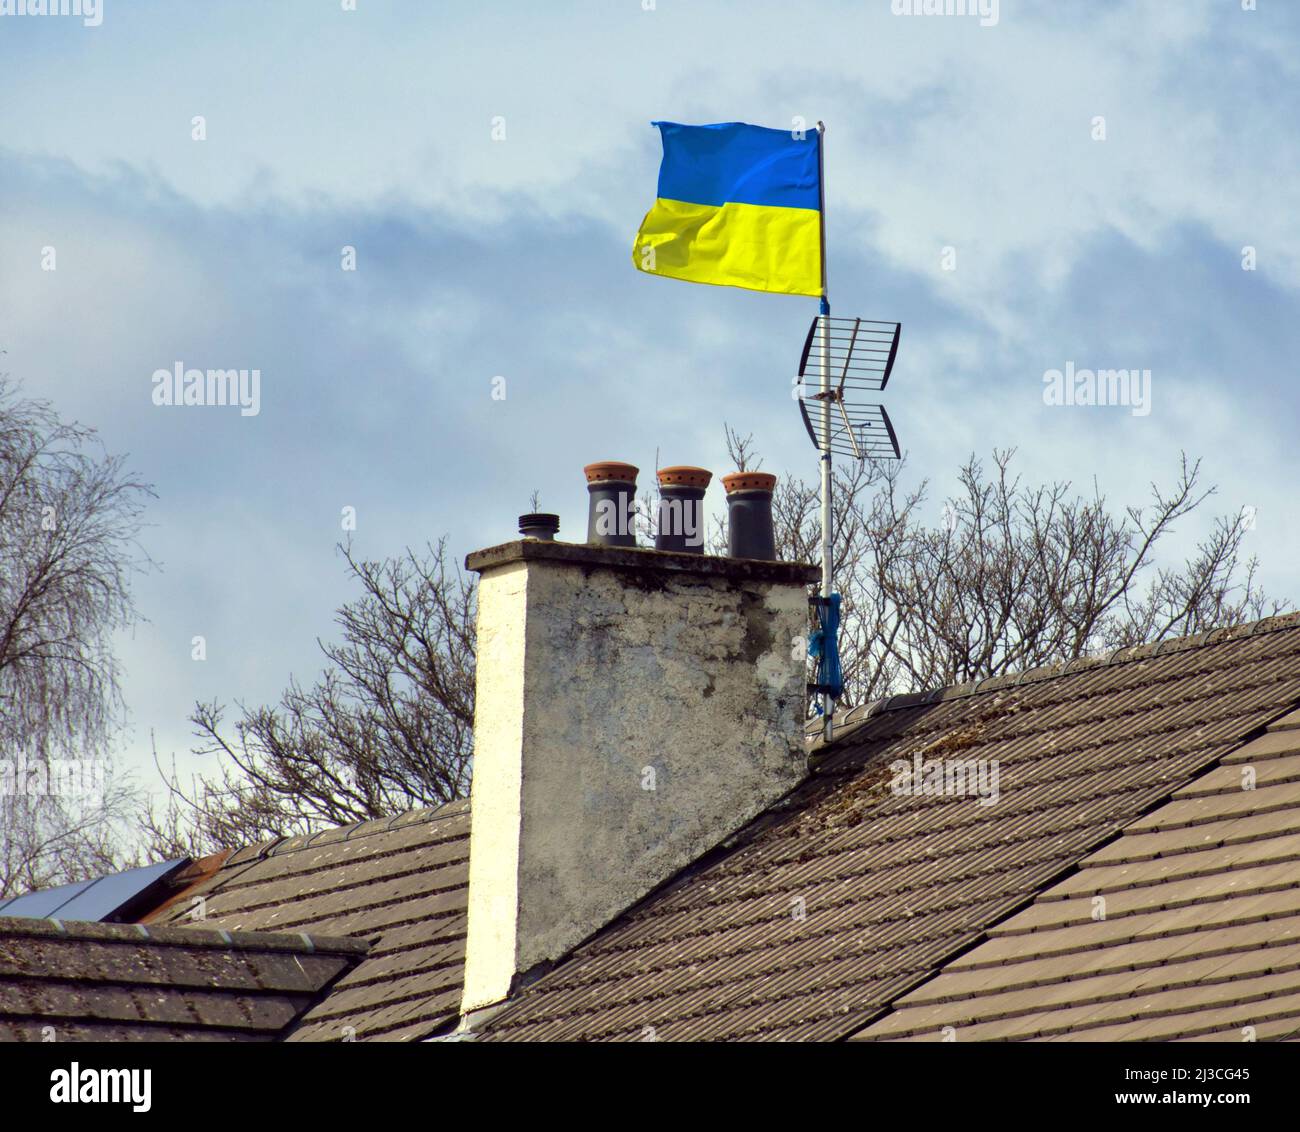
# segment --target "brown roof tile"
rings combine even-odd
[[[1264,735],[1246,743],[1176,792],[1168,802],[1131,822],[1118,838],[1084,860],[1078,872],[1039,894],[1033,903],[989,930],[988,938],[895,1002],[891,1011],[855,1036],[865,1040],[931,1040],[953,1026],[959,1039],[1241,1040],[1243,1027],[1255,1027],[1255,1038],[1288,1038],[1300,1033],[1300,856],[1300,790],[1291,767],[1300,739],[1295,712],[1274,722]],[[1253,788],[1243,789],[1242,767],[1253,763],[1261,769]]]
[[[260,933],[0,918],[0,1040],[271,1040],[281,1035],[333,982],[363,956],[367,945],[358,941]]]
[[[458,1014],[463,964],[468,853],[468,802],[456,803],[246,848],[233,853],[217,873],[187,896],[203,897],[203,927],[318,933],[363,938],[372,944],[365,958],[337,982],[329,995],[306,1012],[293,1031],[290,1040],[403,1040],[426,1036]],[[163,914],[165,921],[190,925],[191,903],[182,901]]]
[[[855,726],[819,753],[812,779],[734,838],[728,849],[682,875],[524,989],[484,1027],[484,1039],[636,1039],[651,1030],[658,1039],[825,1039],[845,1036],[870,1022],[987,934],[997,964],[1029,962],[1046,988],[1099,948],[1153,947],[1151,954],[1182,951],[1165,938],[1234,926],[1300,913],[1300,898],[1280,888],[1300,827],[1300,783],[1281,765],[1266,774],[1262,759],[1294,751],[1299,732],[1256,748],[1258,790],[1245,801],[1223,775],[1210,787],[1174,795],[1300,701],[1300,617],[1292,617],[930,694],[901,697],[854,712]],[[1237,1009],[1263,1017],[1256,993],[1285,991],[1291,971],[1176,989],[1142,972],[1096,969],[1087,1004],[1072,1004],[1069,992],[987,981],[999,1016],[973,1022],[995,1037],[1055,1028],[1069,1010],[1070,1026],[1122,1026],[1132,1006],[1099,991],[1124,982],[1150,1001],[1152,1018],[1174,1010],[1180,995],[1193,994],[1206,1018]],[[983,807],[974,798],[897,796],[890,790],[891,762],[914,756],[999,762],[1001,800]],[[1104,923],[1091,920],[1093,891],[1068,878],[1080,861],[1141,820],[1123,852],[1104,849],[1091,860],[1114,911]],[[938,1017],[958,1017],[953,1005],[919,1001],[908,1008],[929,1035]],[[1189,973],[1219,966],[1217,957],[1197,952],[1186,957]]]
[[[789,797],[518,994],[483,1030],[487,1040],[646,1039],[828,1040],[847,1036],[934,1041],[954,1026],[960,1039],[1235,1037],[1248,1025],[1261,1037],[1300,1037],[1300,889],[1291,884],[1300,849],[1300,616],[858,708],[834,744],[819,748],[812,776]],[[99,925],[78,925],[76,945],[37,933],[6,953],[0,931],[0,1028],[16,1018],[13,1036],[32,1037],[32,1020],[58,1019],[60,1039],[157,1037],[422,1040],[457,1018],[464,948],[469,810],[463,803],[245,848],[190,867],[168,904],[155,911],[149,937],[99,936]],[[1000,800],[986,807],[972,798],[894,795],[890,763],[911,758],[998,761]],[[191,920],[193,898],[202,897],[203,922]],[[357,937],[351,944],[320,940],[319,934]]]

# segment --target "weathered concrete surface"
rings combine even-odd
[[[573,547],[581,555],[509,553],[519,542],[468,560],[483,572],[478,601],[478,671],[465,1010],[504,999],[515,974],[560,956],[786,793],[806,772],[801,730],[805,689],[803,643],[807,628],[807,582],[817,575],[812,567],[607,548]],[[782,569],[755,575],[757,565]]]

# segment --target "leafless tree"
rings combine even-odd
[[[762,460],[756,452],[752,434],[748,434],[742,438],[737,430],[724,421],[724,429],[727,451],[738,472],[755,471],[761,470]]]
[[[0,899],[113,872],[141,863],[126,825],[141,803],[141,793],[129,777],[118,774],[110,760],[102,759],[99,766],[104,776],[86,793],[45,795],[34,793],[13,793],[0,798]],[[34,771],[29,769],[25,777],[30,784]]]
[[[359,560],[348,547],[339,548],[363,593],[336,613],[342,642],[319,644],[329,664],[324,676],[309,690],[292,681],[277,706],[245,709],[231,731],[224,726],[224,709],[216,703],[198,704],[191,718],[202,743],[196,754],[220,757],[220,770],[184,783],[173,767],[164,773],[169,789],[167,802],[143,815],[155,855],[199,852],[378,817],[447,801],[467,793],[473,729],[475,586],[448,557],[444,539],[420,556],[413,552],[382,562]]]
[[[121,859],[114,826],[127,814],[132,795],[128,781],[112,772],[109,746],[123,715],[118,666],[111,648],[112,634],[137,620],[129,585],[133,574],[151,565],[137,540],[149,487],[128,475],[122,457],[107,455],[92,429],[63,421],[47,402],[22,397],[18,388],[0,376],[0,757],[6,764],[0,772],[0,895],[85,877],[112,866]],[[49,770],[70,760],[99,766],[101,789],[83,793],[56,792],[50,784]]]
[[[1152,487],[1151,503],[1115,514],[1097,489],[1079,496],[1067,482],[1029,488],[1010,472],[1013,452],[995,452],[991,475],[973,456],[960,472],[960,490],[944,504],[938,526],[922,520],[927,485],[902,489],[903,464],[840,464],[835,473],[837,587],[843,596],[841,651],[848,705],[893,692],[932,688],[1235,622],[1275,611],[1255,586],[1255,562],[1242,560],[1243,524],[1224,518],[1181,568],[1157,567],[1155,551],[1177,523],[1209,499],[1215,489],[1198,487],[1199,468],[1184,461],[1172,491]],[[203,741],[199,753],[221,757],[221,773],[201,776],[186,789],[172,768],[169,805],[146,816],[155,854],[195,853],[441,803],[467,792],[472,741],[475,585],[447,560],[445,539],[420,558],[412,553],[384,563],[362,562],[343,552],[363,595],[338,611],[342,644],[321,645],[331,667],[310,691],[292,682],[277,706],[246,710],[229,733],[217,703],[197,705],[193,720]],[[820,561],[819,488],[796,478],[783,478],[773,499],[778,552],[786,560]],[[762,466],[752,441],[727,427],[728,450],[741,471]],[[720,521],[711,535],[711,550],[725,554],[725,527]],[[653,494],[645,494],[642,511],[653,511]]]
[[[1149,503],[1115,512],[1094,483],[1090,494],[1078,494],[1068,481],[1030,487],[1010,471],[1014,450],[995,451],[990,472],[973,455],[961,469],[958,492],[944,502],[938,525],[928,525],[921,516],[927,484],[905,491],[900,484],[905,463],[839,464],[834,489],[836,585],[843,598],[840,646],[847,706],[896,692],[929,689],[1233,624],[1279,612],[1285,606],[1267,599],[1257,585],[1257,563],[1242,553],[1247,526],[1235,516],[1221,517],[1182,566],[1157,566],[1157,550],[1182,520],[1215,495],[1215,487],[1201,488],[1199,465],[1184,458],[1172,490],[1151,485]],[[778,553],[789,560],[820,562],[819,488],[789,477],[777,486],[773,507]],[[736,459],[735,437],[728,431],[729,447]]]

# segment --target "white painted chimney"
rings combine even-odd
[[[516,976],[560,957],[789,791],[807,772],[801,737],[806,677],[803,645],[808,625],[807,586],[819,576],[814,566],[523,539],[469,555],[466,567],[479,572],[477,676],[467,951],[462,1009],[465,1014],[505,1000]]]

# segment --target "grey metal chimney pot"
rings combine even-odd
[[[587,544],[621,547],[636,547],[635,533],[636,481],[639,469],[635,466],[617,461],[601,461],[585,466],[584,471],[588,483],[589,500]]]
[[[736,472],[723,477],[723,483],[727,492],[728,512],[728,553],[730,557],[774,561],[776,557],[772,512],[772,496],[776,481],[776,475],[759,472]]]
[[[702,501],[713,474],[706,469],[690,466],[671,466],[659,469],[657,475],[661,496],[658,514],[655,549],[683,553],[703,554],[704,546],[704,521]]]

